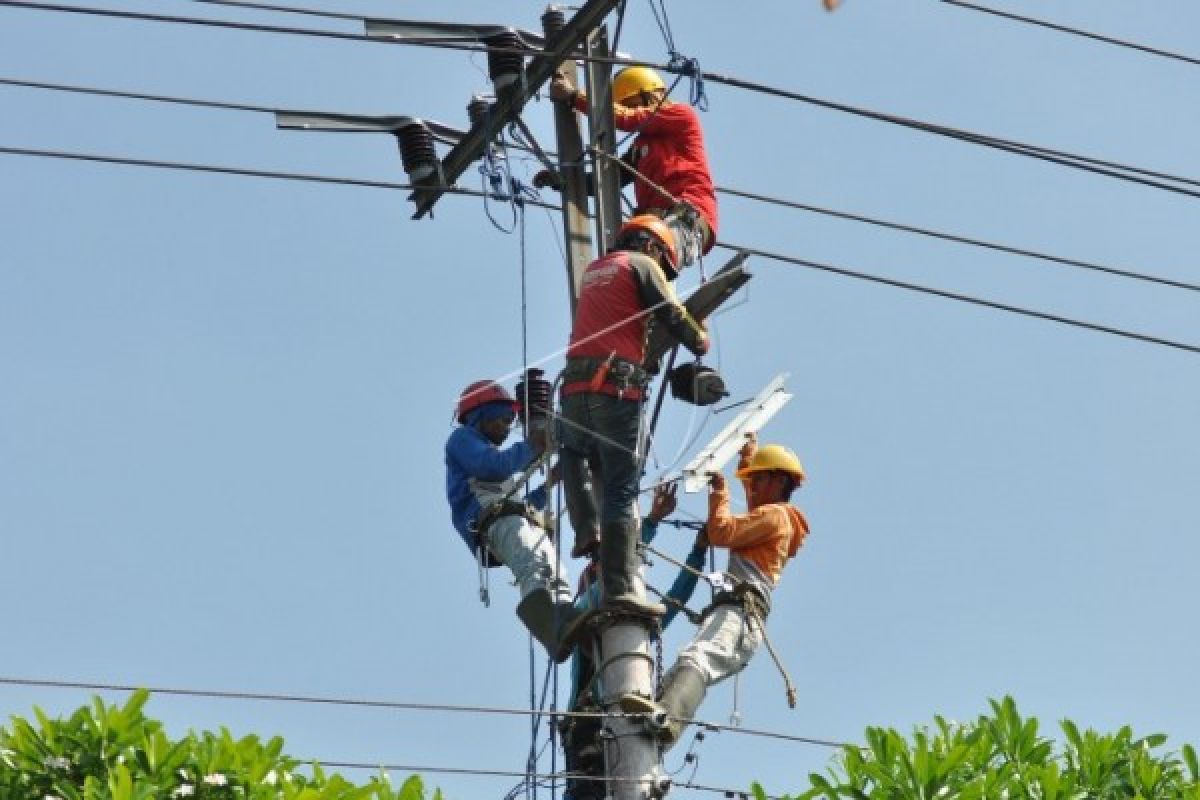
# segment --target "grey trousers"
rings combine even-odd
[[[546,530],[532,524],[525,517],[513,514],[498,518],[490,525],[487,536],[489,549],[493,555],[507,566],[515,578],[522,598],[538,589],[547,589],[555,602],[573,602],[568,575],[558,562],[557,551]]]
[[[731,604],[718,606],[704,621],[691,643],[684,648],[677,661],[677,666],[689,666],[703,675],[706,685],[710,687],[739,672],[746,667],[762,640],[761,621],[757,620],[751,621],[741,606]]]

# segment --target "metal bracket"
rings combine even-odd
[[[478,159],[486,146],[509,121],[522,110],[525,104],[552,76],[559,63],[576,50],[584,39],[616,6],[619,0],[589,0],[584,5],[556,36],[545,42],[545,49],[531,60],[524,70],[522,79],[500,94],[489,117],[473,127],[462,140],[455,145],[442,161],[445,180],[449,184],[457,180],[472,162]],[[416,206],[414,218],[418,219],[426,215],[444,192],[444,188],[424,187],[413,193],[412,198]],[[395,32],[387,33],[379,20],[367,20],[367,33],[372,36],[395,37]]]
[[[786,373],[775,377],[738,416],[733,419],[682,471],[684,491],[690,493],[699,491],[706,486],[708,473],[720,470],[743,447],[746,433],[757,432],[794,396],[783,389]]]

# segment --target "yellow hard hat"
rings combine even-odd
[[[739,479],[745,479],[753,473],[767,471],[780,471],[789,474],[799,483],[805,479],[805,471],[797,456],[789,449],[779,444],[768,444],[759,448],[746,466],[735,473]]]
[[[620,103],[642,92],[650,92],[661,89],[666,92],[666,85],[658,73],[648,67],[632,66],[624,69],[617,73],[611,84],[613,101]]]

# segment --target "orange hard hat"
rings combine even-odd
[[[651,214],[642,214],[630,218],[620,229],[616,237],[618,241],[627,236],[641,232],[650,236],[659,244],[671,268],[677,272],[679,268],[677,251],[673,232],[661,218]]]

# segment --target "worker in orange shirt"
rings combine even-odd
[[[679,267],[685,267],[695,263],[700,254],[711,250],[717,235],[717,201],[698,113],[689,105],[667,99],[668,88],[659,74],[648,67],[632,66],[621,70],[612,79],[614,123],[619,130],[636,133],[632,145],[622,160],[646,178],[637,178],[626,170],[622,170],[622,182],[634,181],[636,205],[634,215],[653,214],[662,218],[672,230],[679,253]],[[586,113],[589,107],[588,95],[570,85],[564,75],[558,73],[550,85],[550,97],[559,102],[569,102],[578,111]],[[540,173],[535,179],[535,185],[552,185],[552,178]]]
[[[693,641],[684,649],[663,681],[658,701],[634,693],[620,698],[623,711],[648,714],[651,726],[668,747],[678,739],[687,720],[693,718],[709,687],[743,670],[764,638],[765,621],[784,566],[796,553],[810,530],[802,513],[789,502],[792,492],[801,485],[806,475],[795,453],[776,443],[759,448],[753,435],[742,449],[737,476],[743,481],[749,511],[741,515],[731,515],[729,490],[720,472],[710,476],[709,511],[706,530],[711,545],[730,549],[727,573],[734,585],[716,594]]]

